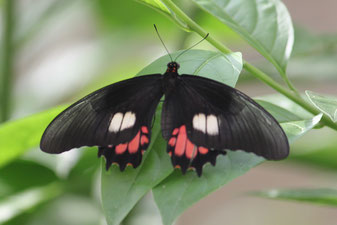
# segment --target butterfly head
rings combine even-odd
[[[168,63],[167,66],[167,71],[165,72],[170,72],[175,73],[177,72],[180,66],[177,62],[171,61],[173,62]]]

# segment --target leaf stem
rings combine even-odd
[[[0,123],[8,120],[10,113],[10,108],[11,88],[12,84],[11,80],[13,72],[13,36],[14,16],[14,12],[15,0],[5,0],[3,8],[3,22],[4,20],[3,29],[3,37],[2,46],[3,52],[1,57],[2,59],[1,67],[0,84]]]
[[[305,109],[309,112],[315,115],[322,113],[317,109],[311,105],[303,99],[298,95],[296,90],[290,82],[289,80],[285,80],[291,90],[293,91],[288,90],[274,80],[269,76],[259,69],[248,63],[248,62],[244,61],[243,68],[248,71],[253,75],[269,86],[296,103]],[[208,33],[188,16],[176,5],[170,0],[160,0],[169,8],[183,21],[188,25],[191,30],[197,33],[202,37],[203,37]],[[213,36],[208,36],[207,41],[220,51],[227,54],[232,52],[230,49],[217,40],[212,37]],[[325,125],[337,131],[337,124],[330,120],[329,116],[323,115],[321,122]]]

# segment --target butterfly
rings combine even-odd
[[[40,146],[42,151],[49,153],[56,154],[84,146],[98,146],[98,156],[106,159],[106,171],[110,168],[112,163],[118,164],[122,172],[129,165],[136,168],[141,164],[142,156],[151,142],[151,129],[156,109],[164,95],[161,118],[161,130],[163,138],[167,141],[167,151],[175,168],[180,168],[184,175],[189,168],[195,169],[198,176],[202,175],[203,166],[208,162],[215,166],[217,155],[226,155],[226,150],[241,150],[252,153],[270,160],[279,160],[287,157],[289,153],[289,144],[286,135],[274,117],[248,96],[236,89],[219,82],[199,76],[184,74],[178,75],[179,63],[172,61],[167,64],[167,71],[163,74],[153,74],[136,77],[109,85],[90,94],[73,104],[57,116],[46,129],[42,137]]]

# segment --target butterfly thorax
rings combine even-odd
[[[179,68],[180,67],[178,63],[174,62],[171,62],[167,64],[167,69],[165,73],[164,72],[163,83],[163,88],[165,95],[167,95],[169,94],[176,88],[180,81],[178,72],[177,72]]]

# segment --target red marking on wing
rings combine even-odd
[[[174,137],[170,138],[170,139],[168,143],[170,146],[174,147],[174,146],[176,143],[176,139],[177,138]]]
[[[208,149],[204,147],[200,146],[199,148],[198,146],[199,153],[202,154],[207,154],[208,153]]]
[[[147,127],[146,126],[142,126],[141,129],[142,133],[147,134],[149,133],[149,131]]]
[[[187,135],[186,125],[182,125],[179,127],[174,129],[170,138],[168,142],[167,149],[168,153],[171,158],[171,162],[175,168],[180,168],[184,175],[188,169],[192,169],[196,171],[199,177],[201,176],[203,167],[206,163],[210,162],[214,166],[216,162],[216,158],[218,154],[226,154],[218,151],[212,151],[207,148],[202,146],[198,146],[189,139]]]
[[[149,143],[149,138],[148,140],[147,136],[143,135],[141,137],[141,145],[143,145]]]
[[[190,159],[195,157],[197,153],[197,149],[196,145],[195,145],[188,139],[187,138],[186,150],[185,155],[186,153],[186,157]]]
[[[128,146],[128,150],[130,154],[135,153],[138,151],[140,140],[140,132],[138,132],[136,136],[130,141],[132,142],[129,142]]]
[[[182,156],[184,154],[185,150],[187,136],[186,133],[186,126],[184,125],[180,127],[178,136],[177,141],[175,148],[175,155]]]
[[[122,154],[126,151],[127,147],[127,144],[120,144],[116,146],[115,150],[116,154]]]
[[[175,128],[172,133],[173,136],[174,134],[174,136],[178,134],[179,130],[178,128]]]

